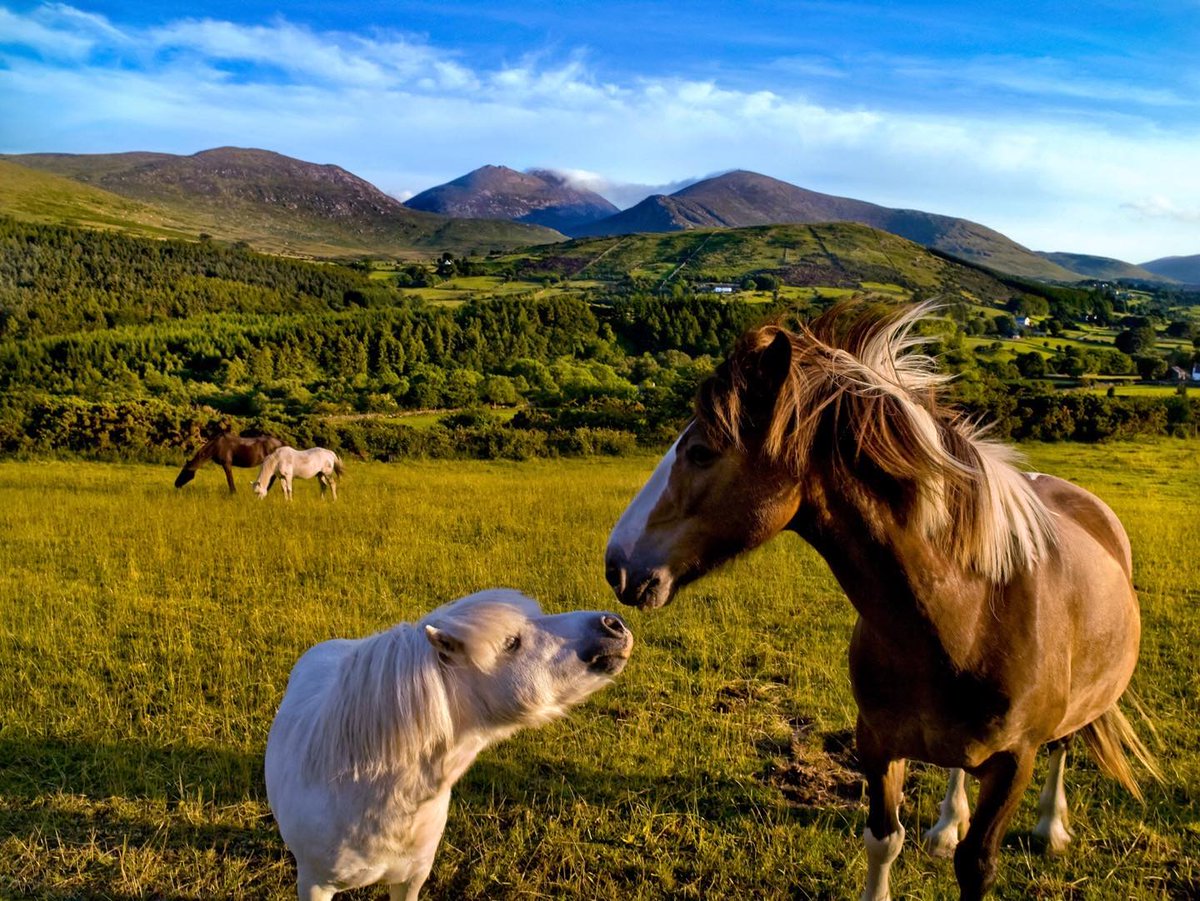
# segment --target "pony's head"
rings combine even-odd
[[[633,647],[633,636],[619,615],[600,611],[580,611],[550,615],[543,614],[535,601],[513,590],[489,590],[462,598],[431,612],[420,623],[443,671],[448,693],[461,721],[487,730],[540,724],[564,714],[570,708],[610,682],[624,668]]]
[[[1026,481],[1008,463],[1008,449],[987,443],[953,411],[939,404],[937,391],[946,378],[936,373],[929,357],[911,351],[920,342],[911,329],[929,311],[926,305],[899,309],[846,302],[793,332],[773,324],[748,331],[699,391],[694,418],[613,528],[606,554],[606,576],[623,603],[649,608],[665,605],[681,587],[726,560],[759,545],[789,526],[811,538],[854,509],[854,520],[883,540],[892,526],[941,543],[959,564],[997,580],[1045,552],[1052,526]],[[835,497],[841,513],[830,510]]]
[[[177,489],[183,487],[194,479],[196,475],[195,470],[185,467],[178,474],[174,484]]]

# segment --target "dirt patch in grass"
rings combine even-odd
[[[790,804],[800,807],[829,808],[851,808],[860,805],[863,796],[862,780],[858,770],[851,729],[821,733],[812,721],[800,717],[789,721],[792,729],[786,756],[783,760],[772,761],[763,772],[763,781],[779,790]]]

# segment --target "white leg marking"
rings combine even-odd
[[[970,820],[970,813],[966,787],[966,773],[961,769],[950,769],[946,794],[940,806],[940,818],[923,836],[922,842],[928,853],[935,857],[951,857],[959,841],[965,836]]]
[[[1033,831],[1034,835],[1046,843],[1047,852],[1051,854],[1059,854],[1065,851],[1072,837],[1069,827],[1067,805],[1064,780],[1066,747],[1061,745],[1051,753],[1049,770],[1046,782],[1039,797],[1038,807],[1040,818]]]
[[[900,854],[905,834],[903,827],[898,826],[891,834],[883,839],[877,839],[869,827],[864,830],[864,840],[868,862],[866,883],[860,901],[890,901],[889,871],[891,866]]]

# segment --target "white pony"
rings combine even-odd
[[[337,454],[330,450],[318,447],[300,451],[285,445],[268,455],[263,461],[258,478],[251,484],[255,493],[259,498],[265,498],[275,476],[280,479],[286,500],[292,500],[292,477],[310,478],[316,477],[320,484],[322,498],[328,486],[333,500],[337,499],[336,479],[343,474],[343,466]]]
[[[384,882],[390,886],[390,901],[414,901],[428,875],[446,823],[451,788],[484,748],[524,727],[547,723],[610,682],[627,662],[634,640],[620,616],[592,610],[544,616],[535,601],[513,590],[492,589],[445,604],[415,624],[404,624],[363,640],[328,640],[309,649],[295,665],[267,741],[265,770],[268,799],[282,835],[296,860],[300,901],[327,901],[338,891]]]

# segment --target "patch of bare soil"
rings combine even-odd
[[[785,759],[773,761],[764,772],[764,781],[778,789],[791,804],[801,807],[830,808],[849,808],[859,806],[863,796],[863,782],[858,771],[851,729],[820,733],[812,721],[801,718],[790,720],[792,731]]]

